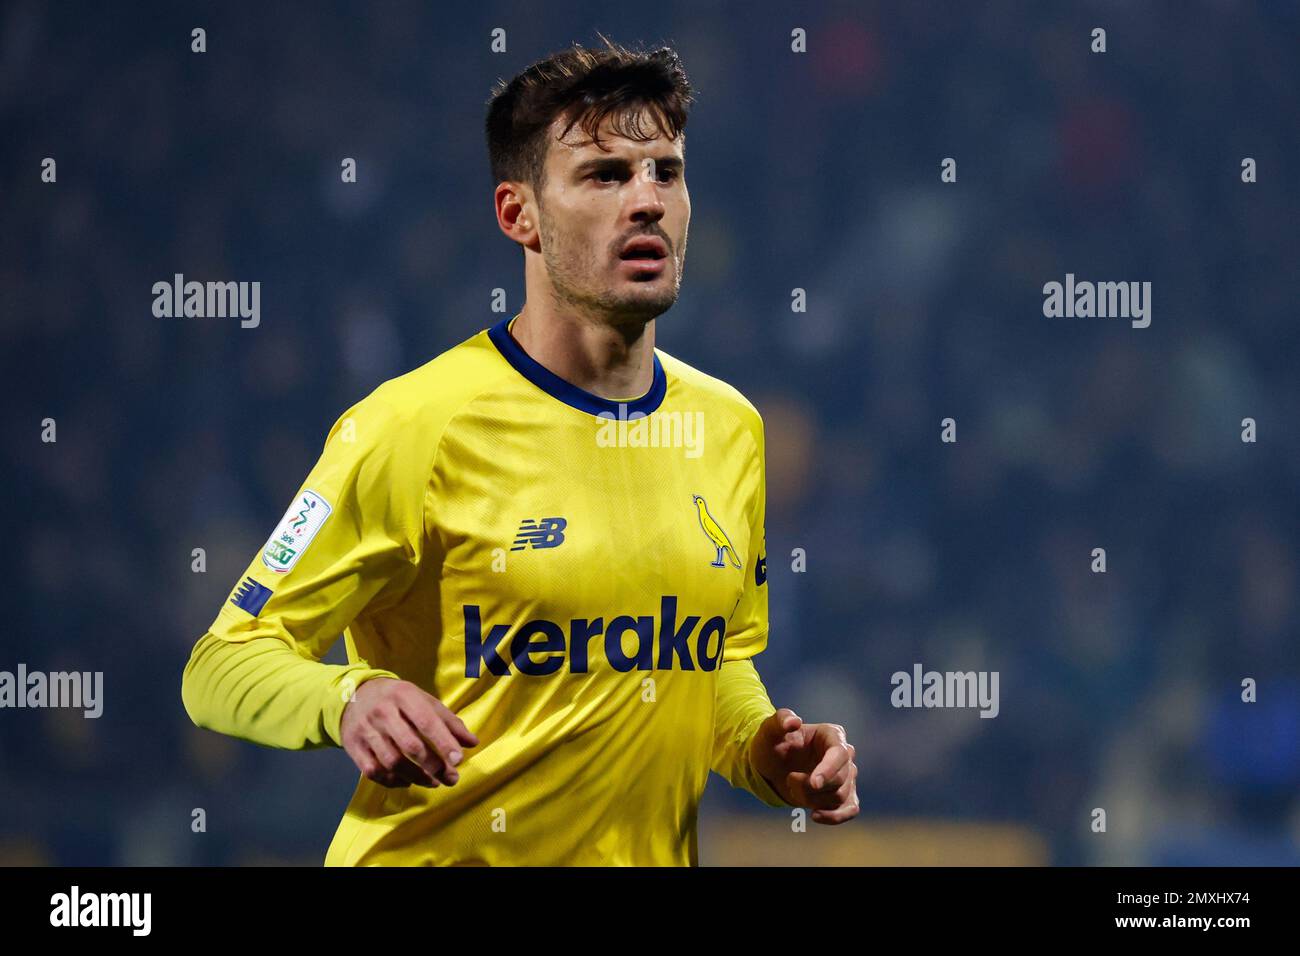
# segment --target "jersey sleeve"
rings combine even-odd
[[[398,601],[414,582],[424,543],[424,508],[432,462],[418,428],[405,426],[399,413],[375,392],[343,414],[330,430],[323,451],[274,531],[251,561],[206,634],[197,642],[182,677],[182,698],[188,714],[196,725],[265,745],[293,749],[338,745],[341,716],[352,691],[365,679],[398,676],[355,658],[343,666],[320,662],[341,633],[357,616]]]
[[[753,462],[748,476],[750,485],[747,513],[749,528],[749,544],[741,597],[729,619],[724,647],[724,662],[752,658],[766,647],[768,632],[768,596],[765,548],[765,449],[763,425],[755,410],[750,430],[754,443]]]
[[[765,553],[765,445],[761,418],[753,408],[750,431],[754,438],[754,463],[750,471],[751,490],[748,511],[750,538],[742,595],[729,621],[717,686],[712,769],[734,786],[747,790],[769,806],[782,807],[788,805],[752,766],[749,757],[749,745],[758,727],[775,709],[751,659],[766,647],[768,632],[768,595]]]
[[[715,713],[713,753],[711,767],[734,787],[745,789],[769,806],[782,807],[789,806],[754,768],[749,758],[749,746],[759,726],[775,709],[751,659],[722,662],[718,677],[717,696]]]

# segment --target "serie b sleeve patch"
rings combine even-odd
[[[293,567],[314,538],[331,512],[331,506],[322,496],[305,488],[290,506],[274,532],[268,540],[262,554],[262,561],[271,570],[278,573],[286,573]]]

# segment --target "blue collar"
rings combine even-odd
[[[657,354],[653,358],[654,369],[651,387],[643,397],[624,402],[603,398],[567,382],[528,355],[511,334],[508,327],[515,317],[502,320],[488,330],[488,337],[507,361],[522,375],[532,383],[555,398],[577,409],[595,415],[608,413],[616,417],[627,417],[637,413],[649,415],[661,405],[667,390],[666,375]]]

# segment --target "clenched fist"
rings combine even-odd
[[[477,746],[479,740],[445,705],[416,685],[407,681],[376,677],[361,683],[343,710],[340,728],[342,746],[364,776],[386,787],[401,788],[412,784],[432,788],[444,783],[452,787],[460,777],[455,768],[464,759],[461,748]]]

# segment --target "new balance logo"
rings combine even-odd
[[[539,519],[523,519],[511,550],[516,551],[526,549],[530,547],[536,549],[557,547],[564,542],[564,530],[567,526],[567,520],[561,517],[551,517]]]

